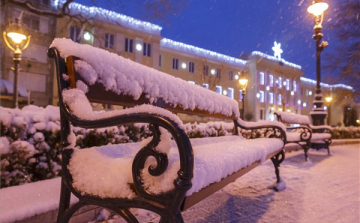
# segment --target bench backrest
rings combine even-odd
[[[293,124],[308,125],[306,126],[310,125],[310,120],[308,116],[304,115],[295,114],[293,113],[276,111],[274,113],[277,118],[277,120],[286,124]]]
[[[66,39],[55,39],[52,45],[59,51],[61,58],[66,59],[67,75],[59,78],[69,79],[69,86],[61,85],[62,90],[67,87],[83,89],[90,102],[102,103],[120,105],[128,107],[144,104],[151,104],[174,112],[234,120],[239,117],[238,102],[225,96],[221,95],[197,85],[194,85],[183,80],[124,58],[104,50],[87,45],[78,44]]]

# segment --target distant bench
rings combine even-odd
[[[330,154],[330,150],[329,145],[331,144],[332,136],[332,129],[328,126],[314,126],[310,124],[310,120],[308,116],[285,112],[277,111],[274,113],[278,121],[288,125],[291,124],[297,124],[297,127],[292,127],[288,126],[286,134],[287,136],[287,144],[293,143],[297,143],[303,148],[305,155],[305,159],[308,160],[308,151],[312,144],[318,143],[323,144],[326,149],[328,150],[328,154]]]
[[[183,222],[181,212],[202,200],[256,167],[266,160],[271,159],[275,168],[277,188],[284,186],[279,175],[279,165],[285,159],[283,148],[286,138],[284,124],[273,122],[250,123],[240,120],[237,101],[153,69],[144,66],[101,49],[75,43],[66,39],[55,39],[48,53],[49,57],[55,58],[59,95],[59,103],[61,114],[62,182],[58,218],[57,222],[67,222],[78,209],[86,205],[97,205],[114,211],[128,222],[138,222],[128,208],[138,208],[150,210],[158,214],[163,222]],[[153,136],[138,143],[130,143],[80,149],[75,148],[76,138],[71,130],[71,125],[86,128],[98,128],[121,125],[130,123],[148,123]],[[184,131],[182,122],[173,112],[225,119],[234,122],[236,135],[210,138],[189,139]],[[103,112],[93,111],[90,102],[120,105],[127,107],[126,109]],[[80,201],[70,207],[69,200],[72,192]]]

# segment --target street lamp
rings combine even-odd
[[[323,36],[322,32],[322,24],[325,10],[328,8],[328,4],[323,2],[320,0],[314,0],[310,6],[308,7],[307,11],[313,15],[315,22],[313,39],[315,40],[316,44],[316,74],[317,80],[316,87],[316,91],[314,103],[314,107],[310,115],[312,116],[313,125],[324,125],[326,114],[326,112],[323,107],[323,103],[320,85],[321,79],[320,56],[320,55],[323,50],[328,44],[328,42],[324,41],[320,43]]]
[[[331,117],[331,103],[333,98],[330,96],[326,97],[325,96],[325,101],[326,101],[328,105],[328,109],[327,109],[328,111],[327,124],[330,125]]]
[[[239,81],[240,87],[242,91],[242,115],[241,117],[244,121],[245,115],[245,100],[246,90],[248,83],[248,79],[246,77],[242,77]]]
[[[18,106],[18,78],[19,64],[21,60],[21,57],[22,51],[28,47],[30,40],[30,35],[27,36],[25,31],[22,28],[19,23],[19,19],[15,19],[15,23],[10,24],[5,30],[3,33],[3,37],[6,44],[14,53],[13,59],[14,63],[14,68],[12,68],[14,71],[14,77],[13,98],[13,108],[17,108]]]

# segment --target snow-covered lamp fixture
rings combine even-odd
[[[303,106],[303,107],[307,107],[305,106],[307,105],[304,101]]]
[[[311,113],[312,124],[316,126],[320,125],[324,125],[325,123],[326,112],[323,112],[323,101],[320,84],[321,82],[321,75],[320,56],[325,47],[328,45],[328,41],[321,41],[323,36],[322,31],[322,25],[324,16],[324,12],[328,9],[329,5],[321,0],[313,0],[307,10],[311,14],[314,16],[315,25],[314,28],[314,35],[311,37],[315,40],[316,50],[316,92],[314,102],[315,107],[313,109]]]
[[[211,71],[210,71],[212,75],[215,75],[216,73],[215,69],[211,69]]]
[[[294,96],[294,91],[291,91],[291,96]]]
[[[13,98],[13,102],[12,107],[17,109],[18,105],[18,78],[19,66],[21,59],[22,51],[26,49],[28,46],[30,42],[30,38],[31,36],[26,34],[26,32],[21,26],[19,19],[16,18],[14,22],[9,25],[10,26],[5,27],[5,31],[3,33],[3,38],[7,46],[12,50],[14,54],[13,58],[14,66],[13,71],[14,69],[14,75]]]
[[[299,100],[297,102],[299,106],[301,104],[301,100]]]
[[[135,47],[137,51],[142,51],[142,44],[138,43],[137,43]]]
[[[312,95],[312,91],[309,91],[309,95],[311,96]]]
[[[91,40],[91,34],[87,31],[85,31],[83,35],[84,40],[88,41]]]
[[[311,14],[313,14],[315,16],[319,16],[321,15],[328,9],[329,5],[327,3],[323,2],[320,1],[320,0],[316,0],[311,2],[313,3],[308,7],[307,11]]]
[[[257,93],[256,96],[258,98],[260,98],[260,93]]]
[[[186,63],[183,62],[181,66],[183,69],[186,69],[187,66]]]
[[[223,90],[223,95],[227,95],[227,90]]]
[[[235,76],[235,80],[238,80],[239,79],[239,75],[237,73]]]

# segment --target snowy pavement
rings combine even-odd
[[[309,153],[310,162],[305,162],[303,152],[299,151],[286,154],[286,158],[281,167],[281,175],[288,187],[283,191],[277,193],[268,188],[275,180],[274,168],[270,160],[266,162],[231,184],[183,213],[185,223],[217,223],[224,222],[229,223],[242,222],[283,223],[287,222],[306,223],[312,222],[321,223],[330,223],[334,222],[345,223],[356,223],[360,221],[360,144],[346,145],[331,146],[332,155],[328,156],[326,150],[317,151],[311,149]],[[139,217],[140,222],[158,222],[157,218],[146,216],[142,212]],[[116,217],[104,222],[113,223],[124,222]]]

